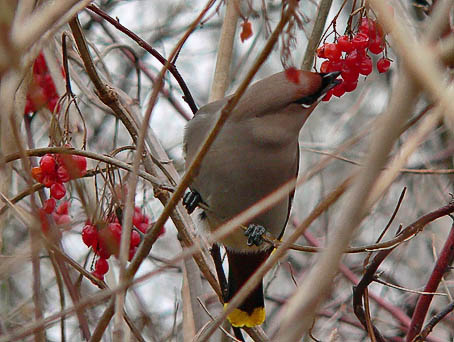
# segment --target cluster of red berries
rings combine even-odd
[[[57,203],[55,198],[50,198],[45,201],[43,207],[39,211],[40,218],[42,230],[44,234],[47,234],[49,230],[49,224],[46,215],[51,215],[55,221],[56,225],[67,225],[71,222],[71,218],[69,215],[69,208],[70,204],[69,201],[63,201],[57,208]]]
[[[43,54],[41,52],[36,59],[33,66],[33,79],[30,85],[26,100],[26,104],[24,114],[32,113],[46,106],[52,112],[54,111],[59,99],[54,82],[50,74]]]
[[[99,258],[95,264],[95,268],[92,274],[98,279],[103,280],[105,275],[108,271],[109,267],[107,261],[112,254],[118,257],[120,246],[122,230],[122,226],[118,219],[115,215],[111,215],[106,221],[102,221],[95,224],[87,221],[82,230],[82,239],[86,246],[92,248],[94,252]],[[143,213],[139,207],[135,207],[133,219],[133,230],[131,231],[129,253],[128,261],[133,258],[141,241],[141,234],[145,234],[152,226],[149,217]],[[165,234],[165,229],[162,228],[160,235]]]
[[[66,193],[66,189],[63,183],[69,182],[69,180],[82,177],[86,172],[87,162],[85,157],[76,155],[58,154],[46,154],[40,159],[39,166],[32,168],[32,177],[37,181],[45,186],[45,187],[50,188],[50,196],[55,199],[58,200],[64,197]]]
[[[346,92],[350,92],[356,89],[359,75],[367,76],[372,72],[373,68],[372,60],[368,53],[379,54],[383,52],[385,48],[385,34],[377,22],[364,16],[360,21],[358,32],[352,37],[347,35],[339,36],[334,43],[326,43],[317,49],[317,57],[328,59],[321,64],[320,72],[325,73],[340,71],[342,80],[340,84],[337,85],[327,93],[323,100],[328,101],[332,95],[340,97]],[[377,69],[379,73],[385,72],[389,69],[391,61],[384,57],[377,61]]]

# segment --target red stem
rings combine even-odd
[[[400,322],[401,326],[405,328],[408,328],[410,324],[410,319],[403,310],[377,295],[371,291],[369,291],[369,297],[373,299],[377,304],[387,311]],[[359,283],[359,279],[345,264],[341,263],[339,268],[342,274],[352,283],[356,285]],[[309,243],[315,246],[320,246],[320,244],[317,240],[311,233],[306,231],[304,234],[304,236]]]
[[[454,222],[449,234],[429,279],[424,289],[424,292],[435,292],[437,289],[447,268],[453,260],[454,256]],[[412,318],[406,341],[409,342],[413,341],[416,336],[420,333],[431,302],[433,298],[433,295],[420,295],[417,302]]]

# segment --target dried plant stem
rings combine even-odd
[[[312,67],[315,54],[317,48],[321,38],[326,23],[327,17],[331,8],[333,0],[321,0],[319,6],[316,19],[315,20],[310,38],[309,38],[304,57],[300,69],[310,71]]]
[[[369,194],[384,164],[396,138],[400,134],[399,129],[412,111],[418,92],[411,78],[405,74],[400,77],[403,87],[398,86],[382,123],[373,140],[366,165],[352,189],[349,200],[349,204],[340,220],[332,240],[327,249],[321,256],[317,264],[311,271],[302,285],[287,305],[288,309],[277,338],[279,341],[288,342],[297,340],[312,327],[314,308],[318,307],[329,292],[330,285],[336,273],[342,252],[348,244],[355,229],[361,221],[373,201],[368,202]],[[397,50],[407,62],[409,68],[419,80],[421,85],[436,99],[442,101],[446,109],[452,105],[447,99],[452,98],[451,91],[446,91],[443,82],[440,72],[430,53],[430,49],[426,49],[424,59],[408,57],[411,51],[418,51],[425,48],[409,38],[410,36],[394,18],[388,13],[388,9],[383,2],[370,0],[371,4],[377,5],[378,16],[396,39],[398,44]],[[303,322],[296,327],[294,323],[294,317],[303,317]],[[367,202],[368,206],[363,205]]]
[[[410,324],[410,318],[406,315],[404,311],[399,308],[398,306],[391,303],[385,299],[378,295],[373,292],[369,291],[369,297],[373,299],[377,304],[385,310],[389,312],[403,327],[408,327]],[[345,278],[346,278],[352,283],[356,285],[360,280],[350,268],[345,264],[341,263],[339,268]],[[320,243],[310,232],[306,231],[303,236],[312,244],[316,245],[317,247]]]
[[[399,16],[396,10],[396,17],[390,13],[390,9],[385,2],[376,0],[368,0],[372,7],[377,14],[377,18],[392,37],[394,42],[393,47],[401,58],[403,65],[419,84],[420,87],[436,102],[440,102],[446,110],[446,115],[454,113],[454,105],[452,101],[454,90],[446,87],[445,77],[445,73],[437,59],[437,55],[431,47],[432,41],[440,34],[441,27],[439,23],[445,21],[450,12],[450,8],[454,5],[451,0],[441,0],[437,2],[437,11],[434,10],[434,18],[427,25],[428,29],[423,39],[416,39],[403,24],[403,20],[399,20]],[[418,50],[418,55],[413,52]]]
[[[407,118],[411,113],[415,99],[411,96],[416,93],[412,82],[406,79],[401,79],[402,88],[397,88],[394,99],[384,121],[376,132],[376,136],[370,149],[365,167],[359,174],[351,190],[349,198],[345,203],[349,204],[336,227],[334,235],[325,252],[321,254],[318,262],[313,268],[287,305],[287,311],[281,326],[278,340],[287,342],[297,340],[312,327],[313,318],[317,308],[328,293],[332,279],[337,272],[338,264],[342,254],[349,242],[354,230],[365,214],[363,207],[365,201],[374,182],[385,162],[393,144]],[[295,327],[293,323],[294,317],[303,317],[301,324]]]
[[[429,338],[427,338],[427,337],[436,325],[445,317],[450,313],[454,311],[454,301],[453,301],[440,311],[434,316],[431,319],[426,325],[423,330],[416,338],[413,342],[423,342],[427,340],[428,342]]]
[[[138,127],[145,129],[147,125],[139,125],[139,121],[138,116],[129,118],[133,111],[127,112],[121,105],[118,100],[118,95],[111,89],[102,83],[94,67],[81,31],[78,25],[73,25],[74,32],[79,49],[84,63],[87,67],[86,69],[95,86],[102,101],[112,109],[115,114],[123,123],[128,130],[134,142],[138,143]],[[157,224],[144,236],[144,241],[140,246],[135,255],[128,268],[128,277],[132,278],[143,260],[145,259],[154,243],[159,235],[162,225],[166,221],[162,221],[159,225]],[[176,211],[172,211],[166,215],[171,216],[174,223],[177,228],[184,246],[189,246],[196,245],[199,250],[201,249],[200,244],[197,239],[189,232],[187,227],[192,226],[189,216],[183,212],[182,208],[178,207]],[[147,142],[152,150],[151,153],[146,153],[144,163],[145,169],[154,175],[157,173],[150,160],[152,159],[165,176],[174,184],[171,165],[165,166],[160,163],[154,156],[155,151],[158,155],[165,155],[162,149],[160,145],[151,133],[147,138]],[[208,261],[202,253],[196,253],[193,256],[201,271],[205,276],[207,280],[220,297],[221,292],[215,278],[208,265]],[[169,202],[169,197],[167,193],[155,187],[155,196],[165,205]],[[197,19],[181,40],[179,45],[180,47],[197,25]],[[152,95],[150,104],[147,109],[149,119],[153,106],[152,104],[156,99],[155,95]],[[201,15],[214,3],[211,0]],[[159,77],[154,89],[159,89]],[[126,214],[123,219],[128,219]],[[106,317],[110,318],[107,312]]]
[[[365,314],[362,303],[362,297],[369,284],[374,281],[377,269],[384,260],[394,249],[379,251],[367,266],[362,278],[358,284],[354,289],[353,301],[354,311],[356,315],[365,328],[367,324]],[[420,231],[430,223],[439,218],[450,214],[454,212],[454,202],[452,202],[447,205],[431,212],[419,218],[414,222],[405,228],[400,234],[406,234],[410,231]],[[376,327],[374,325],[373,329],[377,341],[384,342],[385,340]]]
[[[228,315],[231,311],[245,299],[248,294],[259,282],[263,277],[276,263],[286,252],[289,244],[294,243],[309,225],[343,194],[347,187],[351,179],[347,179],[335,190],[322,201],[292,234],[287,238],[283,244],[276,249],[273,253],[256,271],[230,301],[223,314],[214,321],[204,334],[200,337],[200,341],[205,341],[216,328]],[[253,217],[254,217],[267,208],[272,206],[284,196],[294,189],[295,185],[295,180],[291,180],[269,195],[258,202],[253,206],[217,229],[216,233],[212,235],[217,239],[222,238],[227,230],[234,228]],[[299,181],[300,184],[308,178],[306,176]]]
[[[454,224],[453,224],[443,247],[436,263],[433,268],[432,273],[424,289],[424,292],[432,292],[436,291],[446,271],[454,258]],[[429,308],[431,302],[433,298],[433,294],[419,295],[418,301],[414,310],[409,330],[406,339],[407,342],[412,342],[414,339],[420,332]]]
[[[228,0],[226,4],[226,11],[223,22],[219,43],[217,55],[216,66],[209,99],[209,102],[217,101],[224,97],[230,81],[230,73],[231,61],[235,39],[236,28],[239,15],[238,11],[240,5],[239,0]]]
[[[61,18],[69,13],[74,15],[91,2],[90,0],[64,0],[57,3],[47,3],[42,5],[27,18],[27,24],[24,28],[24,22],[16,22],[12,29],[11,36],[11,42],[14,42],[14,48],[22,52],[26,50],[35,42],[53,25],[58,22]]]
[[[435,127],[440,121],[443,114],[443,109],[440,107],[436,107],[432,112],[425,116],[425,117],[417,129],[407,140],[401,148],[401,153],[391,161],[389,167],[380,177],[376,182],[366,203],[366,208],[370,208],[381,196],[398,176],[400,174],[400,170],[406,163],[408,159],[424,139]]]
[[[128,171],[132,171],[132,166],[115,158],[89,151],[75,149],[63,147],[48,147],[44,148],[38,148],[30,150],[25,150],[24,152],[26,156],[42,156],[48,153],[53,154],[71,154],[83,156],[88,158],[109,164]],[[164,186],[159,179],[148,173],[147,172],[139,171],[139,175],[144,179],[150,182],[154,186],[159,187]],[[5,164],[18,159],[21,157],[19,153],[13,153],[8,155],[4,158]]]
[[[163,85],[164,76],[170,65],[179,52],[184,43],[189,36],[195,29],[214,2],[209,0],[202,11],[192,23],[189,28],[173,50],[161,71],[154,86],[143,120],[141,124],[137,141],[136,154],[133,161],[133,167],[132,174],[128,182],[128,192],[126,200],[123,221],[123,227],[120,246],[119,260],[120,262],[120,274],[119,278],[120,284],[128,283],[135,273],[126,270],[126,263],[128,259],[130,234],[134,209],[134,200],[138,177],[137,176],[138,171],[143,154],[145,150],[145,138],[147,134],[150,119],[152,111],[156,103],[158,95]],[[115,318],[114,341],[123,341],[124,336],[123,329],[123,308],[126,291],[119,291],[116,297],[115,304]],[[179,199],[178,194],[178,188],[180,188],[180,197],[186,187],[182,188],[181,184],[176,190],[160,217],[156,222],[153,230],[160,230],[163,225],[168,218],[177,203],[175,200],[172,205],[172,199]],[[168,213],[165,213],[167,207]]]
[[[173,63],[175,62],[172,57],[167,60],[161,55],[145,41],[138,36],[134,33],[122,25],[116,20],[112,18],[100,9],[93,5],[89,5],[87,8],[103,18],[111,24],[127,35],[136,42],[143,48],[148,52],[154,56],[175,78],[179,84],[184,94],[184,98],[190,107],[193,113],[197,112],[197,108],[190,92],[186,84]],[[176,57],[179,51],[177,51]]]
[[[78,303],[73,306],[35,322],[29,324],[9,335],[0,338],[0,342],[16,341],[32,333],[35,329],[46,326],[58,319],[72,314],[76,311],[95,304],[103,302],[117,292],[144,281],[160,273],[170,265],[176,264],[185,258],[199,252],[198,246],[193,246],[186,249],[180,254],[173,258],[168,260],[168,264],[142,276],[136,278],[125,284],[119,284],[116,288],[103,290],[87,298],[81,299]],[[207,238],[210,243],[221,240],[235,229],[240,224],[258,214],[258,210],[264,210],[268,207],[279,201],[282,197],[287,195],[293,189],[292,184],[287,184],[278,191],[266,197],[238,217],[233,219],[225,224]],[[100,340],[103,334],[105,329],[109,323],[114,311],[112,301],[101,317],[97,326],[90,340],[92,342]],[[318,207],[311,216],[303,223],[306,227],[321,214],[324,210]],[[321,203],[319,207],[327,208],[334,198],[330,198],[328,202]],[[277,259],[270,264],[272,268]],[[260,278],[267,272],[266,268]],[[283,251],[286,247],[280,247]],[[255,279],[256,282],[262,278]],[[295,235],[294,240],[298,239]],[[274,257],[275,253],[270,257]]]
[[[40,249],[33,248],[33,245],[39,245],[40,233],[33,227],[29,230],[30,236],[30,240],[32,255],[32,263],[33,287],[32,285],[33,293],[33,299],[35,315],[36,320],[42,319],[43,315],[42,305],[41,282],[41,276],[40,253]],[[45,342],[45,334],[43,329],[37,329],[35,332],[35,342]]]

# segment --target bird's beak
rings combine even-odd
[[[336,79],[341,74],[340,70],[335,72],[325,73],[318,73],[322,78],[322,83],[320,88],[316,93],[303,97],[295,102],[302,105],[305,107],[309,107],[311,106],[323,98],[329,90],[330,90],[342,81]]]
[[[340,70],[335,72],[327,73],[320,73],[320,74],[322,78],[322,86],[320,92],[320,96],[325,95],[326,95],[326,93],[337,85],[341,83],[341,81],[336,78],[341,74]]]

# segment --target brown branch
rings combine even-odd
[[[198,110],[193,98],[187,86],[182,77],[175,66],[173,60],[169,62],[156,50],[147,43],[133,32],[119,23],[119,22],[111,17],[106,13],[94,5],[88,5],[87,8],[101,17],[117,28],[120,31],[124,33],[136,42],[140,46],[156,58],[162,65],[166,67],[169,71],[175,78],[182,90],[184,95],[183,97],[190,107],[194,115]]]
[[[454,258],[454,222],[436,263],[423,291],[426,292],[435,292],[448,268],[448,267],[452,262]],[[411,324],[406,339],[407,342],[412,342],[421,330],[431,302],[433,298],[433,293],[428,295],[420,295],[413,313]]]
[[[366,268],[363,276],[357,286],[354,286],[353,295],[353,303],[354,311],[359,320],[366,329],[367,327],[367,323],[365,313],[362,302],[362,299],[369,284],[373,282],[375,278],[375,274],[378,268],[385,259],[394,249],[393,247],[392,249],[384,250],[377,253],[374,258]],[[454,210],[454,202],[452,202],[447,205],[436,210],[421,217],[404,229],[399,235],[411,235],[422,230],[426,225],[441,217],[451,214]],[[378,342],[385,342],[384,338],[374,325],[373,330]]]
[[[301,69],[306,70],[310,70],[312,67],[315,53],[323,32],[326,22],[326,20],[332,5],[333,0],[322,0],[319,5],[319,7],[311,35],[311,37],[309,38],[302,64]]]
[[[88,158],[109,164],[128,171],[132,171],[132,166],[115,158],[93,152],[71,148],[63,147],[47,147],[45,148],[40,148],[25,150],[24,152],[26,156],[42,156],[48,153],[55,154],[71,154],[83,156]],[[171,188],[169,185],[165,185],[161,183],[159,179],[146,172],[140,171],[137,173],[143,178],[148,181],[153,185],[164,190]],[[4,157],[5,163],[8,163],[21,158],[21,153],[13,153]]]
[[[417,335],[414,341],[415,342],[421,342],[425,341],[427,337],[433,329],[435,326],[437,324],[445,317],[450,313],[454,311],[454,301],[450,303],[437,314],[429,321],[421,332],[421,333]]]
[[[86,70],[95,86],[98,96],[103,103],[112,109],[114,113],[122,122],[125,126],[134,142],[137,140],[137,131],[125,113],[118,99],[118,95],[103,82],[98,74],[97,70],[92,62],[87,43],[81,29],[79,21],[77,17],[68,22],[71,29],[81,57],[83,61]]]
[[[371,291],[369,291],[369,297],[373,299],[378,305],[388,312],[395,318],[399,321],[402,330],[409,327],[410,323],[410,319],[405,312],[395,305],[387,301],[379,295],[378,295]],[[339,268],[342,273],[349,281],[355,285],[359,283],[359,279],[345,264],[341,263]],[[319,243],[311,233],[305,231],[304,237],[311,243],[317,246]]]

